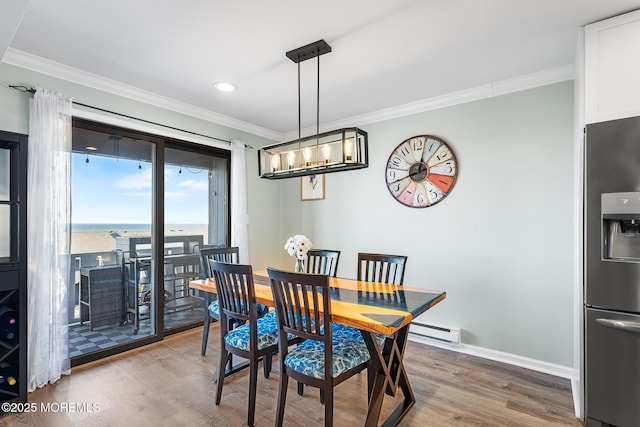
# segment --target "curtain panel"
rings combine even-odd
[[[239,247],[239,262],[242,264],[249,264],[248,220],[247,199],[247,185],[246,166],[245,143],[235,140],[231,142],[231,245]]]
[[[70,365],[68,346],[68,335],[67,296],[70,271],[71,177],[71,98],[46,89],[38,88],[30,104],[28,170],[28,198],[30,202],[27,215],[28,253],[27,293],[28,301],[28,392],[59,379],[62,374],[69,373]]]

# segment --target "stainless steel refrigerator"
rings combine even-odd
[[[585,174],[585,296],[584,300],[585,344],[585,386],[587,426],[640,427],[640,117],[631,118],[593,124],[586,126]]]

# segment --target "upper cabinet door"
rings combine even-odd
[[[585,115],[586,123],[592,123],[640,115],[640,10],[632,12],[585,26]]]

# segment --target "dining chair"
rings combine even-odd
[[[263,360],[264,377],[268,378],[271,370],[273,354],[277,353],[279,345],[277,320],[274,312],[259,318],[255,295],[252,267],[248,265],[226,263],[209,260],[210,268],[214,278],[220,309],[220,355],[217,376],[216,406],[220,404],[225,376],[225,369],[233,353],[249,361],[249,391],[247,425],[252,426],[254,422],[256,401],[257,373],[259,359]],[[229,326],[232,318],[238,326],[232,329]],[[292,342],[298,340],[293,336]]]
[[[306,271],[307,273],[322,274],[326,274],[333,277],[336,277],[339,258],[340,256],[340,251],[334,250],[312,249],[307,252],[307,266]]]
[[[405,267],[408,256],[369,253],[358,253],[357,279],[361,281],[378,282],[399,285],[403,285]]]
[[[340,251],[334,250],[312,249],[307,252],[307,273],[320,274],[326,274],[332,277],[337,277],[337,269],[340,255]],[[297,392],[301,397],[304,393],[304,384],[298,381]]]
[[[228,263],[239,264],[239,247],[225,247],[203,246],[196,249],[199,255],[200,261],[200,270],[202,279],[213,277],[209,262],[211,260]],[[211,319],[212,318],[220,321],[218,301],[216,299],[208,304],[208,306],[205,310],[205,315],[202,340],[201,355],[205,357],[209,334]],[[258,303],[258,317],[264,316],[268,311],[268,307]],[[231,319],[230,329],[235,324]]]
[[[200,268],[201,278],[205,279],[213,277],[209,261],[212,260],[222,262],[238,264],[239,260],[239,251],[238,247],[223,247],[203,246],[196,249],[200,259]],[[220,320],[218,300],[216,299],[208,304],[208,307],[205,308],[205,313],[201,351],[201,355],[205,357],[209,334],[211,319],[212,318]]]
[[[370,282],[377,282],[400,286],[403,284],[407,256],[369,253],[358,253],[357,278],[359,281]],[[361,332],[357,329],[349,326],[338,324],[334,324],[334,335],[338,337],[342,337],[346,339],[354,339],[364,342]],[[383,334],[375,333],[374,338],[379,347],[384,345],[386,338]]]
[[[325,426],[333,426],[333,388],[347,379],[366,368],[372,372],[369,352],[365,343],[355,339],[335,339],[332,333],[331,310],[331,295],[329,285],[329,276],[323,275],[288,272],[267,268],[272,289],[278,328],[280,374],[276,420],[277,427],[283,425],[288,382],[289,377],[303,384],[319,388],[324,399],[325,411]],[[289,334],[304,341],[295,347],[289,349]],[[373,383],[369,383],[369,392]]]

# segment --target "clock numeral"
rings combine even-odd
[[[398,156],[406,162],[408,168],[415,161],[412,147],[409,141],[405,141],[405,142],[398,146],[394,152],[394,154]]]
[[[431,167],[448,160],[452,157],[451,153],[446,145],[441,145],[438,149],[426,164]]]
[[[387,183],[390,184],[394,182],[405,178],[410,175],[408,170],[396,169],[388,168],[387,170],[386,177]]]
[[[427,193],[430,204],[433,204],[437,202],[442,199],[445,195],[441,190],[432,183],[430,181],[426,180],[424,184],[427,190]]]
[[[391,156],[388,163],[388,167],[394,168],[397,169],[408,169],[409,167],[409,163],[404,159],[400,156],[395,153],[391,155]]]
[[[403,179],[389,184],[388,187],[393,196],[397,198],[398,200],[399,195],[408,187],[411,182],[410,177],[409,179],[408,177]]]
[[[416,138],[413,138],[411,141],[412,147],[414,151],[422,151],[424,148],[424,142],[425,144],[424,138],[420,137]]]
[[[411,147],[413,151],[413,159],[411,159],[415,162],[420,162],[422,159],[423,152],[425,147],[425,139],[426,138],[422,137],[411,138],[410,143]]]
[[[401,193],[397,198],[400,202],[410,207],[413,203],[415,190],[416,188],[416,183],[412,181],[411,181],[407,187]]]
[[[429,204],[429,200],[426,189],[422,182],[418,184],[416,188],[416,192],[413,204],[414,206],[421,207],[428,206]]]
[[[427,163],[433,154],[437,151],[441,144],[441,142],[432,138],[429,138],[428,140],[427,138],[425,150],[422,157],[422,162]]]
[[[456,169],[456,165],[453,160],[449,160],[444,163],[434,166],[430,168],[430,173],[434,174],[438,174],[451,176],[455,175]]]

